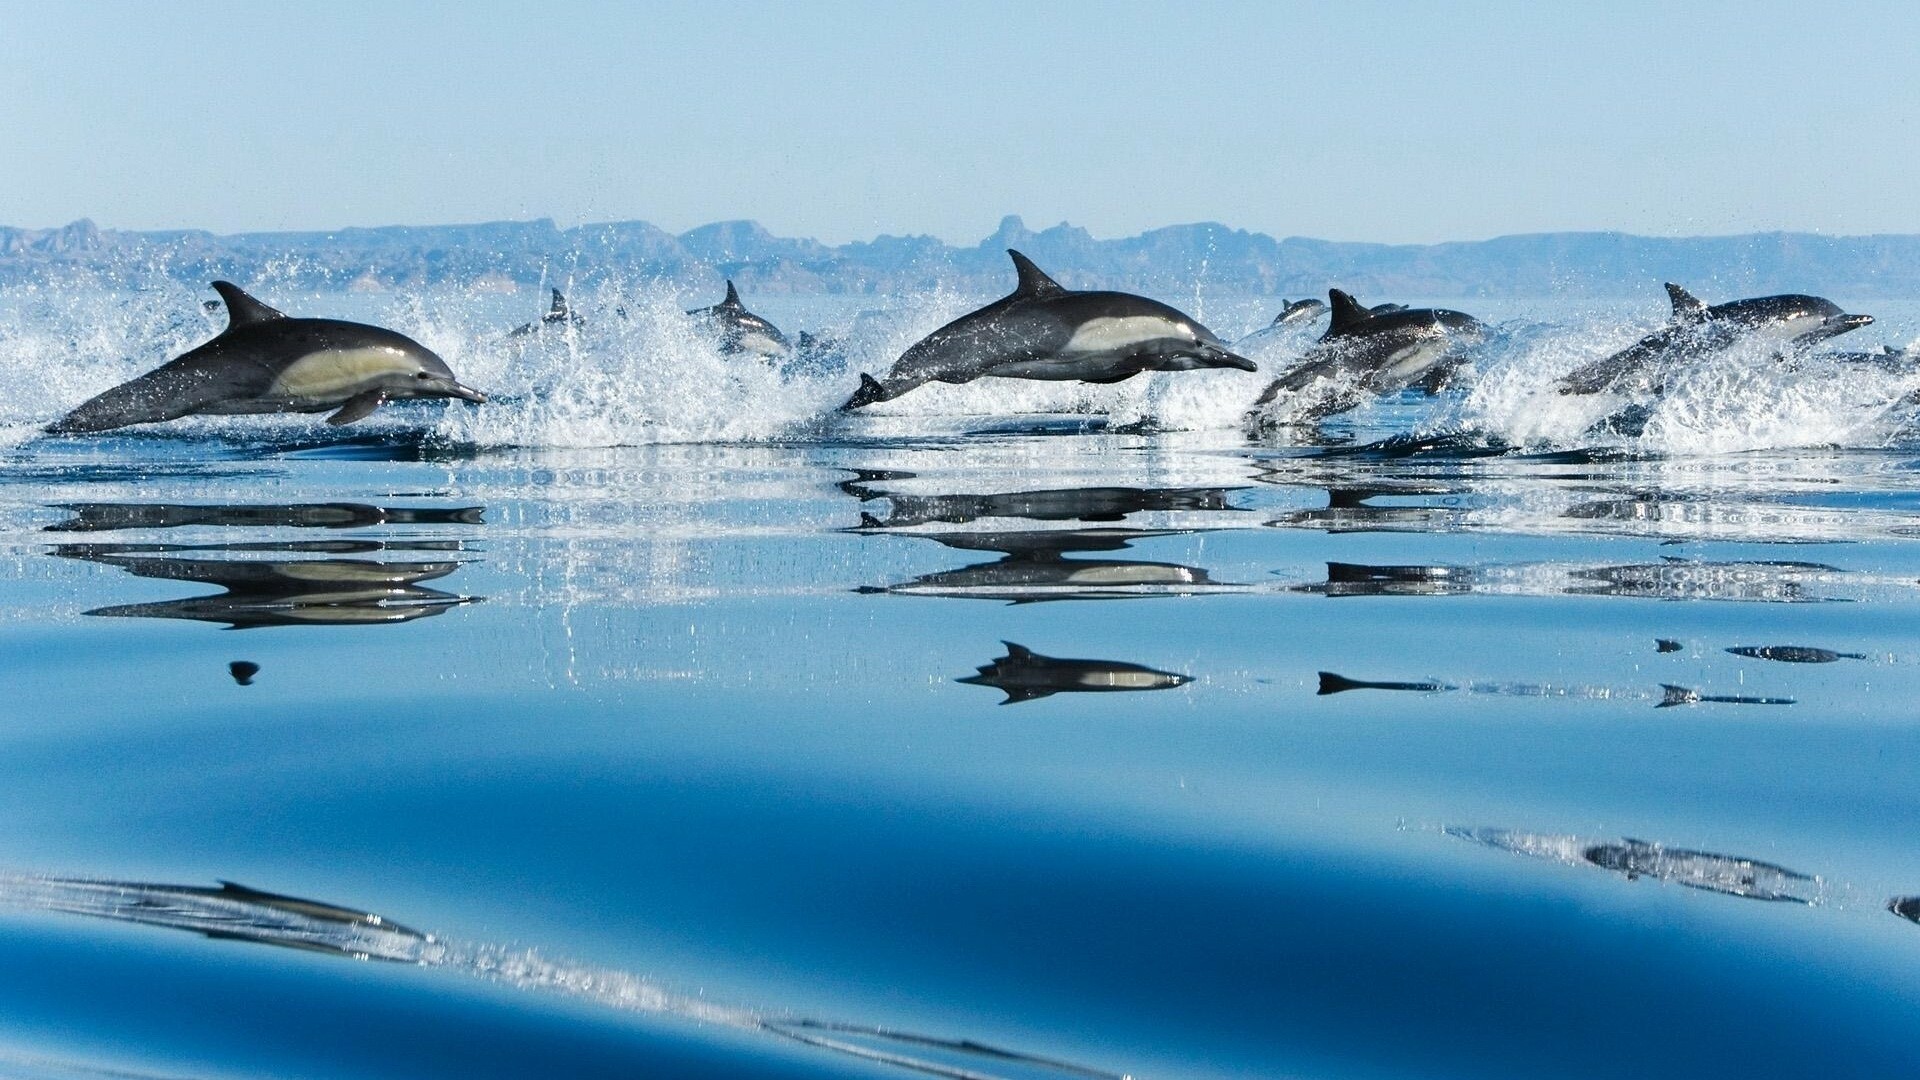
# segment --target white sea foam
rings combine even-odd
[[[1056,417],[1161,430],[1236,432],[1259,393],[1311,343],[1317,326],[1266,334],[1244,346],[1263,367],[1259,373],[1218,370],[1149,374],[1109,386],[984,379],[963,386],[931,385],[849,416],[837,411],[864,371],[882,375],[911,343],[979,302],[945,290],[862,303],[816,304],[807,315],[781,318],[790,338],[804,330],[836,340],[836,349],[781,366],[723,353],[711,332],[683,314],[687,302],[664,283],[603,278],[567,294],[581,321],[511,338],[509,329],[539,316],[534,296],[482,289],[434,290],[403,298],[355,294],[283,295],[255,282],[264,299],[297,314],[367,319],[410,334],[446,358],[463,380],[493,395],[478,409],[461,403],[391,406],[351,429],[358,434],[426,430],[438,441],[470,446],[599,447],[685,442],[752,442],[944,435]],[[1654,453],[1695,454],[1806,446],[1883,446],[1910,428],[1912,408],[1901,403],[1920,386],[1920,376],[1811,358],[1786,366],[1768,350],[1737,348],[1692,368],[1649,409],[1639,435],[1595,435],[1593,425],[1627,402],[1608,396],[1569,397],[1553,391],[1554,379],[1637,340],[1652,324],[1593,314],[1566,314],[1554,322],[1509,321],[1474,360],[1469,388],[1420,404],[1416,413],[1372,401],[1338,423],[1365,428],[1384,419],[1423,432],[1467,430],[1523,446],[1565,448],[1601,445]],[[0,447],[18,446],[80,401],[180,354],[220,330],[226,315],[202,310],[202,294],[155,273],[150,289],[26,287],[0,297]],[[189,418],[167,426],[167,435],[281,439],[339,436],[319,416]],[[1271,436],[1282,441],[1317,440],[1310,431]]]

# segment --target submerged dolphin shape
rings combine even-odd
[[[1790,294],[1743,299],[1709,307],[1678,284],[1666,283],[1674,314],[1671,323],[1619,352],[1576,369],[1556,382],[1556,389],[1565,396],[1602,393],[1657,394],[1664,390],[1677,364],[1707,356],[1747,339],[1770,341],[1785,349],[1799,349],[1872,323],[1872,316],[1847,314],[1830,300],[1810,295]]]
[[[1006,692],[1007,697],[1001,704],[1012,704],[1045,697],[1060,692],[1104,692],[1156,690],[1177,687],[1192,681],[1189,676],[1118,661],[1046,657],[1014,642],[1004,642],[1007,655],[979,668],[977,675],[956,679],[961,683],[991,686]]]
[[[574,312],[559,289],[553,288],[551,292],[551,303],[548,311],[542,315],[539,321],[521,325],[508,333],[509,338],[520,337],[538,333],[551,326],[570,324],[578,325],[584,322],[581,316]]]
[[[1772,645],[1768,646],[1738,646],[1726,648],[1726,652],[1744,657],[1791,663],[1832,663],[1844,659],[1866,659],[1866,654],[1854,652],[1841,652],[1819,647],[1787,645]]]
[[[1632,880],[1647,878],[1726,895],[1763,901],[1814,904],[1825,888],[1821,879],[1780,865],[1749,858],[1674,847],[1636,839],[1596,840],[1569,835],[1541,834],[1494,828],[1449,827],[1442,830],[1448,835],[1480,843],[1496,849],[1575,866],[1592,866],[1618,873]]]
[[[487,396],[460,383],[441,357],[404,335],[371,325],[328,319],[289,318],[225,280],[212,283],[227,305],[230,325],[220,335],[157,369],[97,395],[45,429],[50,434],[93,432],[202,414],[214,415],[335,411],[327,422],[339,426],[364,418],[386,401],[417,398],[458,398],[479,403]]]
[[[860,388],[842,408],[852,410],[895,398],[929,382],[961,384],[988,377],[1108,384],[1123,381],[1143,372],[1226,367],[1257,371],[1255,363],[1234,353],[1204,325],[1166,304],[1124,292],[1067,290],[1019,252],[1008,249],[1019,279],[1013,293],[940,327],[900,356],[883,382],[863,373]]]
[[[1425,380],[1457,363],[1463,350],[1484,341],[1487,328],[1471,315],[1446,309],[1368,308],[1340,289],[1330,290],[1331,318],[1329,329],[1295,366],[1280,375],[1262,394],[1248,415],[1248,422],[1259,425],[1311,422],[1352,409],[1370,396],[1392,393]]]
[[[784,356],[792,350],[791,344],[773,324],[745,309],[732,280],[727,280],[724,300],[709,307],[691,310],[687,314],[712,324],[720,331],[722,351],[730,355],[743,354],[769,358]]]

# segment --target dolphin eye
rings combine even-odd
[[[430,378],[430,373],[423,371],[416,373],[416,379],[422,379],[422,380]]]

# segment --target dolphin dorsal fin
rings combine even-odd
[[[1705,320],[1708,316],[1707,305],[1681,286],[1668,281],[1665,286],[1671,300],[1675,322],[1688,324]]]
[[[1362,305],[1351,295],[1339,289],[1331,289],[1329,293],[1331,312],[1331,318],[1328,335],[1332,336],[1350,332],[1359,324],[1372,316],[1372,312],[1366,307]]]
[[[559,289],[555,288],[551,290],[552,299],[548,315],[550,321],[571,318],[571,312],[567,301]]]
[[[1024,297],[1034,297],[1052,295],[1067,291],[1023,254],[1015,249],[1008,249],[1008,253],[1014,264],[1018,279],[1014,295]]]
[[[263,322],[286,318],[285,314],[256,299],[231,282],[221,280],[212,282],[212,288],[219,293],[227,308],[229,316],[228,331]]]
[[[1003,641],[1003,646],[1008,650],[1008,660],[1025,660],[1030,659],[1035,655],[1028,647],[1009,641]]]
[[[743,304],[739,297],[734,283],[729,278],[726,282],[726,294],[719,306],[735,308],[744,308]]]

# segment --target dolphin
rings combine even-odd
[[[1624,350],[1574,370],[1554,384],[1561,395],[1616,393],[1633,395],[1658,394],[1664,390],[1678,363],[1721,351],[1743,340],[1762,340],[1793,351],[1873,323],[1872,316],[1848,314],[1828,299],[1802,294],[1790,294],[1744,299],[1708,306],[1684,288],[1671,282],[1665,284],[1674,311],[1671,323]]]
[[[1103,692],[1157,690],[1177,687],[1192,681],[1191,677],[1119,661],[1053,658],[1045,656],[1012,642],[1003,642],[1009,654],[978,668],[978,674],[957,679],[961,683],[991,686],[1006,692],[1007,697],[1001,704],[1012,704],[1045,697],[1060,692]]]
[[[1346,292],[1330,289],[1330,328],[1296,365],[1279,376],[1261,395],[1246,418],[1256,426],[1311,422],[1352,409],[1370,396],[1396,392],[1457,364],[1463,351],[1485,340],[1486,326],[1467,314],[1445,309],[1411,309],[1379,310],[1365,307]]]
[[[1144,297],[1120,292],[1068,290],[1019,252],[1008,249],[1018,277],[1013,293],[940,327],[900,356],[883,382],[863,373],[861,386],[841,409],[848,411],[896,398],[928,382],[963,384],[985,377],[1108,384],[1124,381],[1144,371],[1171,371],[1226,367],[1257,371],[1255,363],[1234,353],[1210,330],[1172,307]]]
[[[202,414],[219,415],[336,410],[327,422],[339,426],[364,418],[386,401],[419,398],[459,398],[480,404],[487,396],[459,382],[442,358],[406,336],[371,325],[328,319],[289,318],[225,280],[211,283],[226,303],[230,323],[222,334],[153,371],[97,395],[45,429],[50,434],[93,432]]]
[[[688,311],[688,315],[712,324],[720,330],[722,352],[731,355],[745,354],[765,358],[782,357],[792,351],[792,347],[784,335],[770,322],[748,311],[744,306],[732,281],[727,280],[724,300],[712,306]]]
[[[1844,659],[1866,659],[1866,654],[1853,652],[1840,652],[1818,647],[1786,645],[1767,646],[1739,646],[1726,648],[1726,652],[1744,657],[1791,663],[1832,663]]]
[[[557,325],[579,325],[585,321],[572,310],[565,297],[559,289],[555,288],[551,290],[551,302],[549,310],[536,322],[524,324],[509,332],[507,337],[514,338],[531,335]]]

